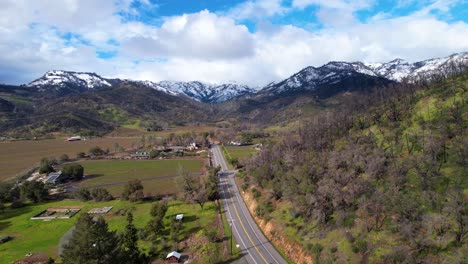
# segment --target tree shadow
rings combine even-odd
[[[26,214],[31,212],[31,208],[27,205],[24,206],[19,208],[13,208],[15,209],[9,208],[4,210],[4,212],[1,212],[0,215],[0,220],[4,220],[15,217],[21,215]]]
[[[202,231],[202,227],[200,226],[197,226],[193,227],[187,230],[187,234],[194,234],[200,231],[201,229]]]
[[[91,179],[101,177],[105,175],[103,174],[88,174],[90,175],[86,175],[81,181],[81,182],[84,181]]]
[[[1,231],[11,226],[12,225],[11,221],[3,221],[1,222],[0,223],[0,231]]]

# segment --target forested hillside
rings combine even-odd
[[[431,83],[399,84],[364,95],[352,94],[343,96],[341,105],[335,109],[321,112],[306,122],[296,131],[282,135],[280,142],[268,146],[248,162],[245,172],[240,175],[244,180],[243,189],[250,189],[259,204],[256,210],[257,216],[274,222],[282,228],[278,231],[297,241],[313,256],[317,263],[357,263],[466,263],[468,254],[467,238],[468,154],[468,136],[466,132],[468,124],[468,71],[448,78],[433,78]]]

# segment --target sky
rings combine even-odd
[[[437,57],[443,57],[460,52],[468,51],[468,0],[290,0],[68,0],[0,0],[0,83],[15,84],[29,83],[49,70],[61,70],[94,72],[104,77],[159,81],[163,80],[182,81],[198,80],[211,83],[236,82],[258,87],[286,78],[307,66],[320,66],[330,61],[386,62],[398,58],[412,62]]]

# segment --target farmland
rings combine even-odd
[[[144,186],[144,192],[154,194],[163,194],[174,193],[174,178],[177,174],[179,166],[192,173],[200,173],[202,170],[203,161],[198,159],[179,159],[177,160],[142,160],[104,161],[88,161],[79,163],[84,167],[85,173],[90,178],[80,183],[82,187],[102,186],[109,190],[114,195],[120,195],[123,189],[123,185],[132,179],[141,179]]]
[[[4,213],[0,214],[0,230],[2,235],[7,235],[14,238],[10,241],[0,245],[0,249],[1,263],[9,263],[24,256],[28,252],[34,253],[43,252],[57,259],[58,255],[58,244],[61,237],[74,225],[80,214],[87,212],[92,208],[97,207],[112,206],[114,207],[108,215],[104,217],[109,224],[110,230],[115,230],[122,231],[126,224],[126,219],[125,215],[115,213],[120,212],[131,211],[134,215],[134,223],[137,228],[144,228],[150,217],[149,213],[151,206],[151,202],[134,203],[116,200],[107,202],[85,202],[66,200],[64,201],[47,203],[35,205],[28,205],[22,208],[16,209],[7,209]],[[180,213],[184,214],[184,225],[179,240],[184,240],[198,231],[212,228],[214,220],[216,222],[216,208],[214,203],[210,202],[205,205],[203,213],[198,205],[192,205],[177,201],[171,201],[164,221],[167,228],[171,220],[175,215]],[[65,219],[49,221],[30,220],[30,217],[37,213],[50,207],[59,206],[84,206],[81,211],[70,219]],[[144,241],[140,241],[139,246],[147,252],[150,246],[150,242]]]
[[[229,153],[229,158],[232,159],[240,159],[248,157],[258,152],[255,150],[253,146],[225,146],[225,150]]]
[[[0,167],[1,171],[0,176],[0,181],[8,179],[27,171],[36,164],[44,157],[58,157],[63,154],[67,154],[71,157],[75,157],[78,152],[86,152],[93,147],[98,146],[104,149],[108,148],[112,150],[114,148],[114,144],[116,143],[125,148],[129,148],[138,141],[138,138],[99,138],[82,141],[68,142],[62,139],[27,141],[0,142]]]

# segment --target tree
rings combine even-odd
[[[178,184],[182,189],[184,193],[184,199],[189,202],[195,202],[199,204],[202,209],[204,205],[208,200],[208,192],[206,184],[203,183],[200,177],[196,177],[190,176],[189,172],[184,170],[183,168],[179,168],[179,175],[176,180]]]
[[[42,158],[41,160],[39,169],[39,173],[43,174],[47,174],[54,171],[54,169],[50,160],[46,158]]]
[[[76,198],[82,201],[87,201],[91,199],[91,195],[90,191],[86,188],[79,188],[74,194],[75,198]]]
[[[123,233],[120,240],[120,250],[122,253],[122,259],[119,261],[122,263],[132,263],[136,264],[141,263],[147,263],[148,261],[145,255],[141,253],[137,245],[138,237],[138,232],[137,228],[133,225],[133,216],[130,211],[127,215],[127,224]]]
[[[79,159],[85,158],[86,154],[83,152],[78,152],[76,156],[77,156],[78,160]]]
[[[94,220],[89,214],[81,214],[77,222],[71,238],[65,246],[61,257],[64,264],[79,264],[83,263],[102,264],[107,264],[120,263],[121,255],[118,240],[114,232],[108,230],[108,225],[101,216]]]
[[[148,223],[146,227],[147,231],[150,233],[154,240],[162,233],[164,226],[163,220],[168,209],[167,203],[165,202],[157,202],[152,205],[152,207],[150,213],[152,217]]]
[[[9,182],[0,182],[0,202],[8,202],[12,201],[14,195],[13,194],[13,190],[18,188],[13,188],[14,186],[14,184]]]
[[[72,178],[72,179],[77,181],[82,179],[84,174],[84,169],[82,165],[76,163],[74,164],[66,164],[62,169],[62,173]]]
[[[457,187],[449,192],[448,198],[445,204],[444,211],[449,215],[454,218],[456,225],[454,229],[455,237],[455,241],[457,245],[462,245],[467,236],[468,232],[467,226],[468,224],[468,204],[464,198],[463,191],[462,189]]]
[[[99,147],[97,146],[95,147],[94,147],[90,149],[89,149],[88,153],[93,156],[100,156],[106,154],[106,151],[105,151]]]
[[[66,154],[62,154],[59,159],[60,163],[62,163],[70,161],[70,159],[68,155]]]
[[[100,188],[95,188],[91,190],[91,196],[96,202],[105,201],[109,201],[113,199],[113,196],[106,190],[108,189]]]
[[[41,202],[45,200],[46,199],[48,195],[48,191],[46,188],[44,183],[39,181],[25,181],[20,187],[20,195],[21,199],[28,199],[35,203]]]
[[[138,179],[134,179],[136,180],[131,180],[124,186],[124,190],[122,194],[122,199],[127,200],[133,201],[142,200],[144,197],[143,190],[143,186],[140,180]]]

